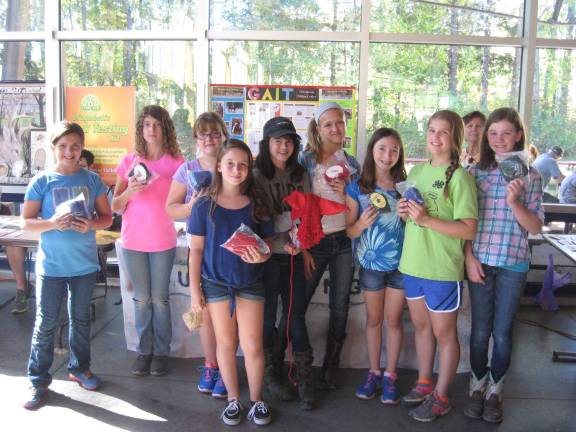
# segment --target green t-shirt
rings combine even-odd
[[[464,240],[446,235],[431,229],[420,226],[408,219],[406,225],[403,249],[399,270],[408,275],[428,279],[442,281],[461,281],[464,277]],[[415,166],[410,172],[407,180],[413,182],[424,198],[429,215],[443,220],[478,219],[476,184],[473,178],[463,168],[458,168],[454,173],[448,187],[448,197],[444,197],[445,173],[447,166],[433,167],[429,162]]]

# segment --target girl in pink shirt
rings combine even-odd
[[[117,179],[112,206],[114,212],[123,212],[122,232],[122,245],[129,279],[134,291],[135,325],[138,336],[138,355],[131,372],[137,376],[166,374],[171,340],[171,322],[169,300],[169,283],[176,247],[176,233],[172,220],[165,211],[165,205],[172,178],[177,169],[184,161],[177,142],[174,126],[168,112],[160,106],[151,105],[144,108],[138,118],[136,130],[136,151],[125,156],[117,168]]]

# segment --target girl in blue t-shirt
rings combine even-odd
[[[200,197],[193,207],[187,229],[191,236],[189,265],[191,300],[191,311],[197,313],[202,310],[204,297],[214,328],[217,344],[217,357],[223,379],[228,392],[228,403],[221,416],[226,425],[238,425],[242,417],[242,406],[239,401],[239,389],[236,365],[236,351],[239,340],[244,356],[252,405],[247,418],[259,425],[269,424],[271,418],[269,408],[262,398],[262,390],[264,367],[264,356],[262,342],[265,291],[262,279],[263,269],[262,263],[269,259],[271,253],[263,254],[255,246],[249,246],[241,257],[220,246],[244,223],[263,239],[272,239],[274,232],[273,224],[269,221],[269,209],[262,194],[259,194],[252,173],[253,160],[249,147],[240,140],[230,139],[224,143],[218,154],[214,180],[207,196]]]
[[[194,204],[200,196],[206,193],[207,188],[197,187],[191,180],[192,173],[208,174],[210,181],[216,165],[217,154],[222,144],[228,137],[227,129],[222,119],[216,112],[204,112],[194,122],[193,132],[199,154],[197,158],[183,163],[174,174],[166,202],[166,213],[174,219],[185,219],[189,217]],[[216,340],[213,327],[206,309],[203,314],[203,324],[199,330],[200,340],[205,358],[204,365],[197,388],[202,393],[210,394],[216,398],[227,398],[227,391],[219,371],[216,353]]]
[[[374,132],[369,142],[360,179],[352,182],[346,188],[346,202],[348,209],[346,216],[348,237],[355,240],[355,259],[360,266],[359,275],[360,286],[363,291],[367,313],[366,337],[370,368],[365,381],[356,391],[356,397],[363,399],[372,399],[378,390],[382,388],[381,402],[385,404],[395,404],[399,403],[396,368],[402,344],[402,315],[404,303],[403,281],[398,269],[402,248],[404,233],[404,223],[395,210],[399,196],[395,189],[395,183],[406,180],[406,172],[404,166],[404,151],[401,137],[394,129],[380,128]],[[380,362],[382,339],[382,324],[385,317],[387,328],[386,352],[387,364],[383,378],[380,367]]]
[[[84,131],[78,124],[64,121],[55,125],[51,138],[51,145],[56,161],[55,170],[42,172],[31,180],[27,188],[22,213],[23,229],[40,233],[39,247],[36,259],[36,270],[37,309],[28,368],[28,376],[32,384],[30,395],[23,407],[34,410],[45,402],[52,379],[49,370],[53,362],[54,334],[59,325],[60,307],[64,297],[68,291],[69,353],[68,378],[88,390],[96,390],[102,381],[90,371],[90,305],[99,265],[94,230],[107,228],[112,222],[110,207],[106,195],[107,190],[97,174],[80,167],[79,162],[84,143]],[[68,202],[80,196],[84,198],[72,204]]]

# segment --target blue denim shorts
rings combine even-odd
[[[404,274],[404,283],[405,295],[407,300],[416,300],[421,298],[425,298],[425,303],[428,309],[433,312],[452,312],[456,310],[460,307],[462,299],[462,293],[463,281],[440,281],[421,278]]]
[[[265,290],[263,282],[259,282],[240,288],[235,287],[221,282],[202,277],[201,280],[201,284],[206,303],[214,303],[229,300],[233,301],[236,296],[244,299],[263,302],[265,301]]]
[[[403,276],[398,270],[384,271],[379,271],[367,269],[360,267],[359,274],[359,284],[361,289],[367,291],[379,291],[388,287],[396,289],[403,289],[404,285]]]

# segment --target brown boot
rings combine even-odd
[[[503,420],[503,409],[502,398],[504,377],[501,378],[498,383],[494,382],[491,373],[490,375],[488,388],[487,389],[484,404],[484,409],[482,417],[483,420],[492,423],[501,423]]]
[[[337,377],[339,368],[340,356],[344,343],[344,339],[338,341],[328,334],[328,336],[325,355],[322,370],[321,384],[325,389],[332,390],[337,389]]]
[[[489,373],[486,373],[484,377],[478,380],[473,373],[471,375],[469,389],[469,401],[463,412],[467,417],[475,419],[481,419],[483,414],[484,408],[485,394],[488,381],[488,377]]]
[[[313,353],[311,349],[303,352],[294,352],[294,360],[296,368],[296,375],[298,383],[298,390],[300,401],[300,409],[305,410],[312,410],[316,404],[315,396],[313,374],[312,366],[313,362]]]
[[[283,401],[288,401],[293,399],[294,395],[290,388],[282,381],[282,368],[279,369],[279,363],[275,357],[273,349],[265,349],[264,352],[265,359],[264,380],[264,386],[273,398]]]

